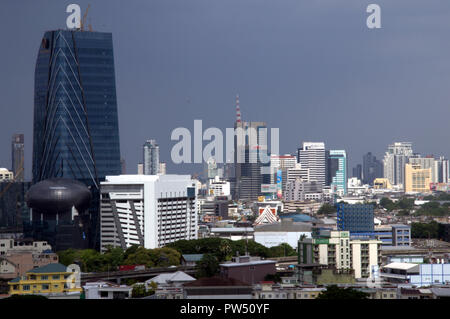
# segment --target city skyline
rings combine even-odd
[[[450,47],[445,47],[435,32],[443,32],[450,23],[431,6],[419,5],[419,1],[381,2],[384,20],[383,29],[371,31],[364,27],[364,5],[353,2],[343,5],[330,3],[322,8],[312,3],[303,4],[283,0],[277,8],[263,4],[257,6],[255,15],[252,1],[243,4],[233,1],[205,7],[200,1],[193,1],[188,5],[180,5],[176,11],[159,0],[150,4],[133,2],[123,9],[118,2],[98,2],[91,6],[88,17],[95,31],[112,32],[115,55],[121,152],[129,173],[134,173],[141,157],[141,144],[150,137],[159,141],[162,161],[167,162],[167,170],[174,173],[201,172],[201,166],[175,165],[170,161],[170,150],[174,143],[170,138],[170,131],[179,126],[192,128],[193,119],[202,119],[209,126],[232,127],[235,117],[234,95],[239,94],[243,121],[265,121],[268,127],[280,127],[280,154],[293,154],[303,141],[324,141],[329,149],[346,149],[350,168],[362,162],[362,155],[370,151],[381,160],[387,145],[397,141],[411,141],[417,153],[448,156],[446,137],[439,128],[446,125],[448,95],[445,84],[450,77],[446,72]],[[66,3],[50,4],[27,2],[27,10],[12,1],[7,1],[0,15],[7,26],[17,19],[25,22],[17,26],[13,34],[6,29],[0,31],[5,43],[9,43],[0,54],[0,67],[11,76],[0,79],[0,86],[4,88],[4,97],[0,105],[3,110],[14,109],[8,114],[12,119],[0,127],[0,144],[3,149],[9,148],[11,136],[15,133],[25,134],[25,179],[31,178],[34,65],[42,34],[47,30],[65,28]],[[0,156],[0,167],[12,168],[8,151]],[[417,111],[425,109],[431,120],[423,122]],[[78,1],[83,11],[87,9],[87,1]],[[421,21],[410,22],[411,17],[423,16]],[[14,41],[15,36],[23,40]]]

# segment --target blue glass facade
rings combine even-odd
[[[67,178],[81,181],[91,188],[93,200],[90,209],[93,233],[90,237],[90,247],[99,248],[98,226],[100,183],[108,175],[119,175],[121,171],[119,135],[112,33],[57,30],[45,32],[40,45],[35,70],[33,165],[33,183],[52,178]]]
[[[61,177],[82,180],[87,184],[98,189],[99,183],[107,175],[116,175],[121,173],[119,136],[112,35],[108,33],[58,30],[45,33],[40,46],[35,72],[34,144],[33,149],[33,179],[34,183],[50,178]]]
[[[374,230],[374,209],[373,205],[357,204],[341,204],[343,203],[337,205],[337,226],[339,231],[350,231],[350,233],[368,233],[373,236]]]

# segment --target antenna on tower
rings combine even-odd
[[[239,94],[237,94],[236,97],[236,123],[241,123],[241,114],[239,102]]]

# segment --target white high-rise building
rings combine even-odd
[[[302,168],[309,169],[309,180],[318,182],[325,187],[326,179],[326,159],[325,144],[322,142],[304,142],[302,148],[298,150],[298,162],[301,164]]]
[[[159,153],[160,155],[159,147],[155,139],[151,139],[146,141],[146,142],[143,146],[143,154],[144,174],[147,175],[155,175],[159,173],[160,164],[159,159]]]
[[[196,182],[188,175],[121,175],[117,176],[106,176],[106,180],[101,183],[101,206],[100,210],[101,250],[104,251],[108,245],[125,249],[133,245],[139,245],[150,249],[162,247],[172,242],[184,239],[188,240],[197,239],[198,222],[196,200]]]
[[[405,165],[409,162],[409,158],[413,156],[412,143],[410,142],[396,142],[389,145],[383,161],[384,167],[384,178],[387,178],[391,184],[396,185],[404,185],[405,179],[404,173]]]

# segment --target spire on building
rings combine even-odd
[[[241,114],[239,102],[239,95],[236,95],[236,123],[241,123]]]

